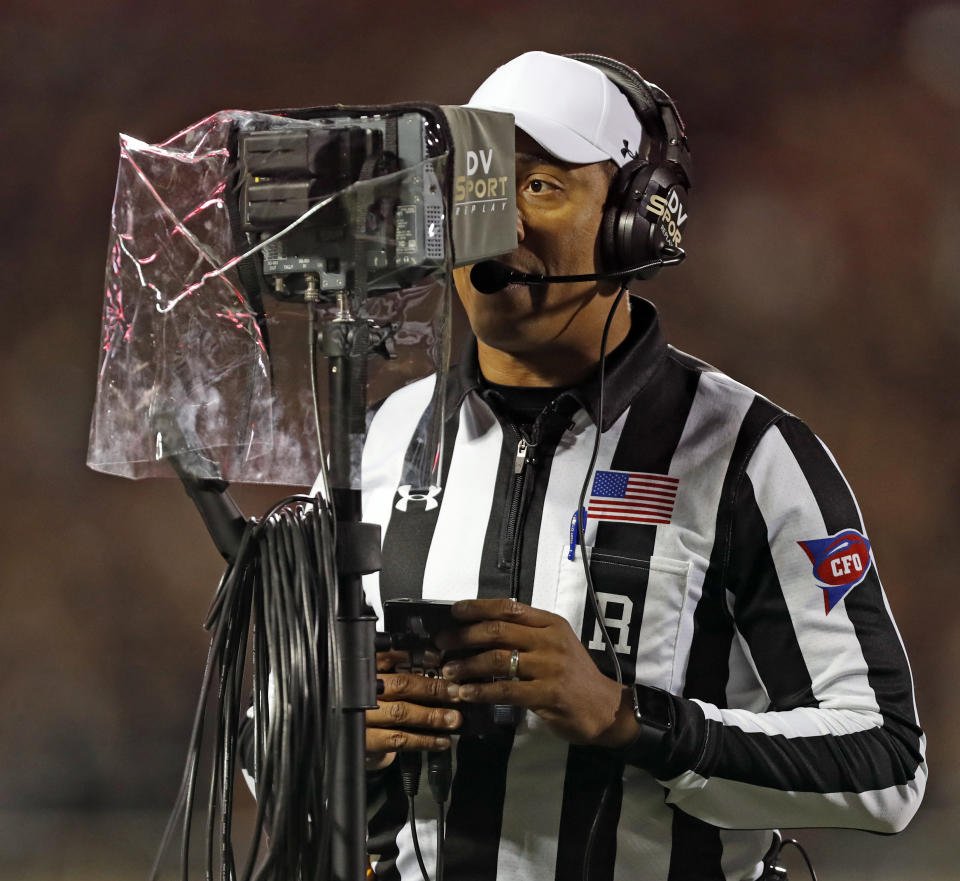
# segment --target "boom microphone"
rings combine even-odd
[[[496,293],[510,285],[532,285],[559,282],[575,282],[628,277],[665,266],[677,264],[685,258],[685,252],[679,248],[665,249],[662,257],[627,269],[611,272],[565,275],[547,275],[525,273],[493,260],[483,261],[474,265],[470,274],[471,282],[476,290],[484,294]]]

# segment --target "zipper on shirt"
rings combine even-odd
[[[500,567],[511,571],[510,595],[514,599],[518,598],[520,577],[519,554],[522,538],[527,476],[534,459],[537,443],[532,439],[528,440],[518,429],[518,442],[515,454],[510,496],[506,522],[500,548]]]

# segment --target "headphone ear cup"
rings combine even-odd
[[[680,247],[686,216],[686,179],[667,163],[657,165],[638,159],[620,169],[611,186],[600,229],[602,266],[608,271],[622,270],[660,259],[667,251]],[[641,279],[652,278],[660,268],[656,267],[634,276]]]
[[[606,272],[613,272],[619,270],[623,265],[618,256],[617,249],[616,234],[620,211],[620,203],[614,196],[612,187],[601,220],[599,237],[600,253],[600,270]]]
[[[607,203],[601,223],[601,257],[605,271],[614,271],[628,268],[655,258],[651,248],[652,228],[650,221],[644,216],[643,201],[653,168],[646,160],[630,163],[619,170],[611,185]]]
[[[614,272],[657,260],[677,251],[681,246],[686,218],[687,193],[692,183],[691,161],[682,120],[671,98],[659,87],[646,81],[637,71],[614,59],[590,53],[575,53],[567,56],[593,66],[605,74],[624,94],[643,126],[645,136],[639,148],[643,155],[623,152],[633,158],[618,171],[610,187],[598,237],[599,259],[604,270]],[[660,266],[634,275],[639,279],[652,277]]]

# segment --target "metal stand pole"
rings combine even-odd
[[[369,336],[367,324],[352,314],[347,293],[338,294],[339,315],[323,329],[322,351],[327,355],[331,421],[330,483],[337,517],[338,637],[341,652],[339,693],[344,697],[338,711],[342,714],[332,786],[331,819],[333,824],[332,867],[334,881],[363,881],[366,871],[365,709],[376,708],[374,631],[376,620],[365,603],[360,573],[379,568],[380,530],[361,523],[361,502],[358,475],[350,473],[354,448],[358,452],[365,429],[366,389],[366,364],[369,353]]]

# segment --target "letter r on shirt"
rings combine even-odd
[[[600,615],[612,640],[616,638],[615,651],[622,654],[631,654],[631,648],[628,641],[629,631],[629,625],[633,610],[633,602],[628,596],[598,592],[597,597],[600,608]],[[605,650],[605,644],[599,620],[595,626],[593,637],[587,647],[592,650]]]

